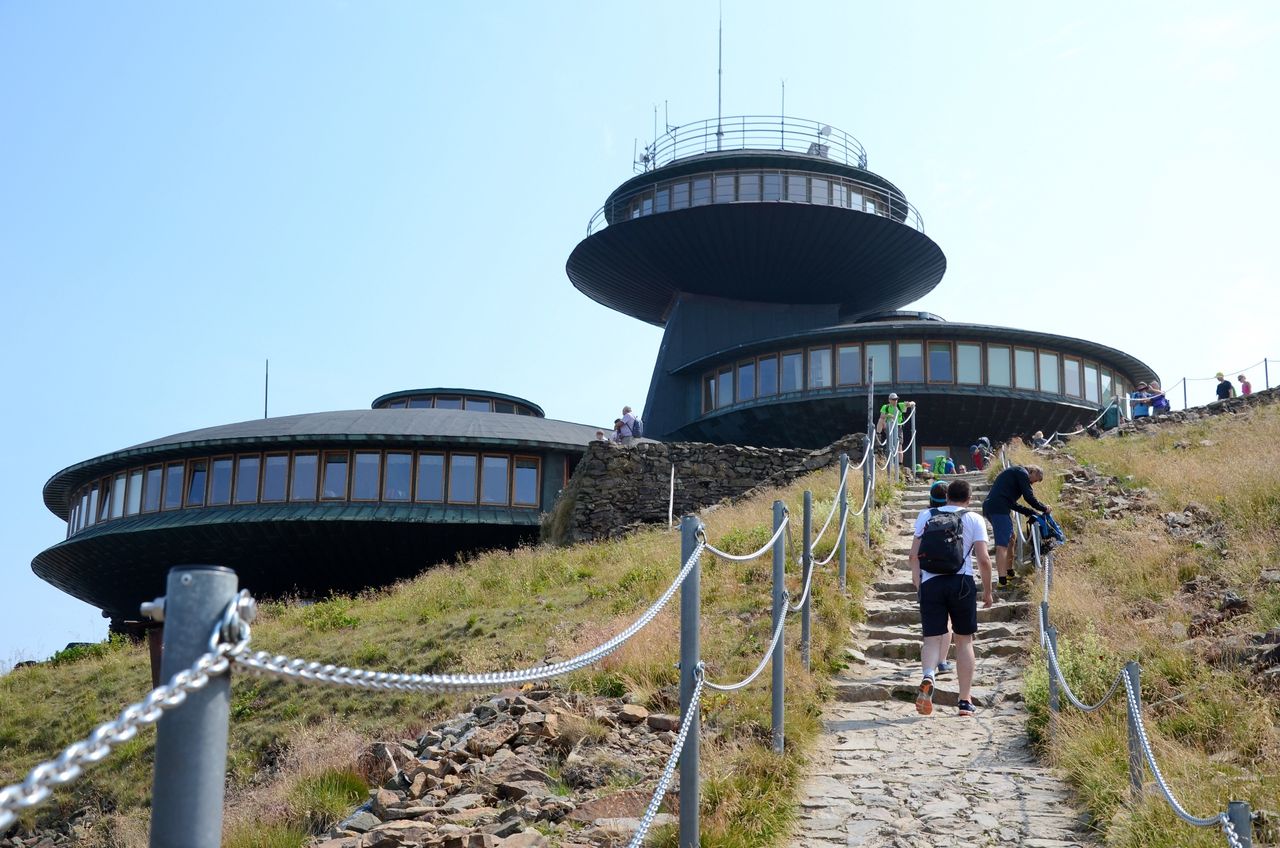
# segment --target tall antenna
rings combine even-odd
[[[780,123],[780,148],[785,150],[785,86],[786,88],[785,78],[781,78],[781,100]]]
[[[722,120],[722,98],[723,76],[723,0],[720,1],[719,8],[718,39],[718,93],[717,116],[717,150],[721,149],[723,137]]]
[[[269,379],[269,359],[265,360],[264,379],[264,419],[268,418]]]

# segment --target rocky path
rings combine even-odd
[[[914,517],[927,503],[927,485],[916,485],[904,494],[900,522],[888,541],[892,561],[873,588],[867,604],[868,618],[855,635],[851,667],[835,680],[837,699],[824,711],[824,730],[803,796],[794,846],[866,846],[870,848],[1018,845],[1028,848],[1063,848],[1098,844],[1083,826],[1065,784],[1037,760],[1027,746],[1020,685],[1029,628],[1034,626],[1025,601],[1003,599],[997,587],[997,605],[979,612],[978,661],[973,690],[978,716],[961,719],[956,713],[955,672],[938,678],[933,716],[918,716],[913,703],[920,676],[918,613],[907,560]],[[975,487],[974,504],[984,497],[985,482],[979,474],[966,476]]]

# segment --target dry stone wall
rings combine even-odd
[[[616,537],[647,523],[667,522],[672,466],[676,473],[674,515],[681,516],[727,500],[742,498],[759,488],[785,485],[804,474],[838,463],[840,452],[847,452],[855,462],[862,456],[865,434],[854,434],[818,450],[764,448],[687,442],[664,443],[643,441],[626,447],[598,441],[591,444],[556,504],[543,522],[543,538],[559,545]]]

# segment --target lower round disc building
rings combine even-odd
[[[81,462],[56,473],[43,488],[46,506],[67,524],[67,538],[36,556],[31,567],[40,578],[103,610],[115,625],[137,617],[138,603],[163,593],[166,570],[178,564],[216,564],[236,569],[242,586],[264,597],[293,593],[312,596],[388,583],[473,550],[512,546],[536,539],[541,512],[548,510],[597,428],[545,418],[540,407],[520,398],[483,391],[437,388],[392,393],[376,400],[373,409],[292,415],[217,426],[158,439]]]

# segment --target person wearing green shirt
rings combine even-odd
[[[889,393],[888,402],[881,406],[879,420],[877,426],[877,432],[884,432],[886,426],[890,416],[894,416],[895,423],[900,426],[904,421],[910,410],[916,405],[913,401],[899,402],[897,393]]]

